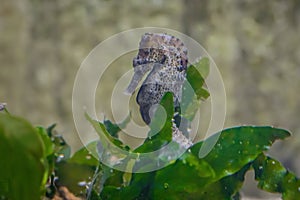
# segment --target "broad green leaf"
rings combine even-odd
[[[65,161],[63,161],[56,164],[56,174],[57,178],[56,185],[61,186],[66,186],[73,194],[77,195],[81,195],[86,193],[87,185],[88,187],[89,182],[91,182],[94,174],[94,171],[97,169],[94,167],[89,165],[79,164],[71,162]]]
[[[99,161],[94,157],[95,153],[90,152],[91,149],[96,149],[97,142],[95,141],[82,148],[75,153],[72,157],[66,160],[61,161],[56,164],[56,175],[58,178],[56,184],[66,186],[70,191],[76,195],[86,194],[87,188],[91,186],[89,185],[93,180],[93,178],[95,171],[99,165]]]
[[[283,139],[290,135],[287,131],[270,127],[258,127],[247,126],[243,127],[238,127],[225,130],[207,139],[207,140],[218,141],[211,151],[206,157],[199,159],[198,154],[203,142],[200,142],[195,145],[173,164],[166,167],[155,172],[143,174],[133,174],[131,184],[127,187],[117,187],[111,185],[103,190],[103,198],[107,195],[120,199],[122,197],[137,199],[141,197],[148,199],[230,199],[238,196],[238,192],[244,179],[244,175],[253,161],[264,151],[267,150],[276,139]]]
[[[262,154],[253,162],[253,167],[255,171],[255,179],[258,180],[258,187],[269,192],[273,192],[282,193],[282,198],[288,200],[296,200],[300,199],[300,180],[293,174],[284,168],[281,163],[276,160]]]
[[[25,200],[40,199],[41,193],[43,189],[43,183],[44,175],[46,172],[45,159],[45,149],[42,138],[31,124],[24,119],[0,112],[0,156],[1,160],[0,167],[0,196],[9,199],[21,199]]]
[[[203,158],[207,163],[211,165],[216,175],[216,179],[235,173],[245,165],[250,162],[256,159],[256,157],[264,151],[268,150],[272,144],[276,139],[283,139],[291,135],[288,131],[271,127],[241,126],[227,129],[222,131],[220,135],[218,133],[212,136],[205,141],[213,144],[215,140],[216,142],[213,148],[206,157]],[[203,142],[194,145],[191,149],[194,155],[198,155],[199,151],[202,146]]]

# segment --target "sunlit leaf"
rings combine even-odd
[[[21,118],[4,113],[0,113],[0,156],[1,160],[0,169],[0,181],[2,186],[0,190],[0,196],[6,197],[8,199],[22,199],[27,200],[36,199],[40,199],[44,177],[46,172],[45,159],[45,148],[41,137],[30,123]]]

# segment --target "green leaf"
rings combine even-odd
[[[208,60],[207,58],[203,58],[195,65],[190,65],[187,70],[187,80],[184,82],[183,87],[181,104],[180,106],[181,110],[181,114],[182,116],[190,121],[193,119],[196,113],[199,108],[200,102],[200,100],[204,100],[208,98],[210,94],[207,90],[203,88],[203,86],[205,82],[203,77],[201,74],[201,70],[203,74],[204,73],[209,73],[209,65]]]
[[[45,152],[44,152],[46,156],[49,156],[54,153],[54,149],[55,145],[52,142],[50,137],[49,137],[46,129],[42,127],[38,127],[36,128],[38,133],[40,134],[41,138],[43,141],[45,148]]]
[[[201,60],[193,64],[193,65],[198,71],[204,79],[207,78],[208,74],[209,74],[210,68],[209,58],[205,57],[201,59],[199,59]]]
[[[117,138],[118,136],[118,134],[117,133],[122,130],[120,128],[117,124],[112,123],[110,120],[104,120],[104,122],[103,123],[106,129],[110,134],[112,136]]]
[[[96,152],[97,143],[99,142],[96,141],[89,143],[87,146],[82,148],[75,153],[68,161],[70,163],[74,163],[89,166],[93,167],[97,167],[99,163],[99,161],[93,156],[98,154]],[[91,150],[94,150],[94,152],[91,152]]]
[[[79,164],[75,162],[62,161],[56,164],[56,174],[57,178],[56,185],[61,186],[66,186],[70,191],[76,195],[80,195],[85,194],[87,189],[88,183],[92,181],[92,178],[96,169],[95,167],[88,165],[83,164]]]
[[[188,67],[187,72],[187,80],[193,89],[195,94],[196,94],[198,99],[207,99],[209,97],[209,93],[204,89],[203,88],[204,83],[205,83],[204,79],[201,75],[197,69],[197,68],[192,65]]]
[[[219,134],[218,133],[208,138],[204,143],[211,144],[215,144],[214,146],[207,156],[203,158],[206,162],[210,164],[214,170],[216,174],[216,179],[232,174],[236,172],[248,163],[253,161],[259,155],[264,151],[269,149],[273,142],[277,139],[283,139],[291,135],[286,130],[269,127],[242,126],[238,127],[231,128],[224,130]],[[203,142],[194,145],[191,149],[194,155],[198,155],[199,151],[203,144]]]
[[[0,196],[9,199],[22,199],[27,200],[36,199],[40,199],[41,192],[44,188],[43,182],[46,171],[45,160],[45,149],[42,138],[31,124],[24,119],[0,112],[0,156],[1,160],[0,169]]]
[[[273,192],[282,193],[282,198],[287,200],[300,199],[300,180],[293,174],[284,168],[281,163],[276,160],[262,154],[254,161],[253,166],[255,173],[255,179],[259,181],[258,183],[258,187],[264,190],[269,192]]]
[[[57,134],[55,130],[56,124],[54,124],[45,129],[45,130],[54,147],[54,159],[58,162],[60,162],[68,159],[69,158],[70,158],[71,153],[71,149],[62,136],[62,135]],[[49,140],[45,138],[45,134],[44,131],[42,127],[37,127],[43,132],[39,132],[43,135],[44,140]],[[43,141],[46,142],[48,145],[48,141]]]
[[[260,127],[247,126],[243,127],[237,127],[228,129],[214,135],[205,141],[211,144],[216,143],[210,152],[203,158],[198,157],[199,151],[204,143],[203,141],[196,144],[174,163],[155,172],[140,174],[132,174],[131,184],[127,187],[120,187],[113,185],[109,185],[103,190],[102,197],[112,196],[116,199],[126,198],[135,199],[227,199],[238,198],[238,192],[242,185],[246,171],[247,171],[252,163],[263,151],[267,150],[276,139],[283,139],[291,134],[287,131],[270,127]]]
[[[110,145],[111,145],[111,143],[116,146],[120,148],[125,150],[129,150],[129,148],[128,146],[123,144],[120,140],[112,136],[106,129],[104,124],[95,120],[93,120],[87,113],[86,116],[87,119],[92,125],[98,134],[98,135],[100,139],[101,144],[106,148]]]
[[[89,187],[89,183],[91,182],[94,175],[95,170],[99,165],[99,161],[92,155],[95,155],[95,152],[90,152],[90,150],[96,150],[97,142],[95,141],[82,148],[75,153],[72,157],[67,160],[61,161],[56,164],[56,175],[58,178],[56,184],[66,186],[70,191],[76,195],[81,195],[86,193],[87,187]]]
[[[156,111],[152,120],[153,120],[150,124],[150,131],[148,134],[149,136],[145,141],[142,146],[141,146],[134,150],[134,152],[142,153],[151,152],[161,148],[163,146],[169,143],[172,139],[172,120],[174,113],[173,98],[173,94],[167,91],[161,100],[160,104],[163,108],[159,107]]]
[[[119,124],[112,123],[110,120],[104,120],[104,122],[103,123],[106,129],[110,135],[116,138],[118,138],[118,132],[121,131],[122,128],[126,127],[126,126],[130,120],[130,115],[128,115],[124,121]]]

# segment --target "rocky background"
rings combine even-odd
[[[227,110],[226,127],[245,124],[266,125],[271,125],[288,129],[293,133],[292,137],[286,141],[277,143],[271,150],[270,154],[275,156],[300,177],[300,78],[300,0],[226,0],[222,1],[214,0],[129,0],[125,1],[115,0],[92,0],[86,1],[72,0],[0,0],[0,102],[8,102],[8,109],[13,113],[27,118],[34,124],[46,126],[57,123],[57,128],[64,136],[74,149],[79,148],[81,144],[74,128],[71,106],[72,100],[72,88],[76,73],[82,61],[93,48],[99,43],[112,35],[131,28],[153,26],[174,29],[189,35],[203,45],[218,66],[222,74],[227,94]],[[255,183],[246,183],[244,190],[245,195],[256,197],[266,197],[266,193],[256,192]],[[110,78],[115,81],[121,76],[117,70],[111,72]],[[253,179],[253,174],[249,174],[249,179]],[[108,91],[111,86],[107,85]]]

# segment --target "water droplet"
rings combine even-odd
[[[113,173],[113,169],[110,169],[110,173]]]
[[[236,143],[234,139],[232,142],[234,145]]]
[[[300,187],[298,187],[298,191],[300,192]]]
[[[219,143],[217,143],[217,146],[220,147],[222,145]]]
[[[87,185],[88,184],[84,181],[80,181],[79,183],[78,181],[78,186],[83,187]]]
[[[244,143],[241,141],[238,143],[242,145]]]
[[[239,149],[238,154],[241,154],[241,151]]]
[[[167,189],[168,189],[169,185],[168,183],[164,183],[164,188]]]
[[[272,164],[275,165],[275,161],[272,161]]]
[[[92,159],[91,158],[91,155],[87,155],[86,158],[88,160]]]
[[[188,149],[188,153],[191,153],[191,149]]]
[[[227,187],[225,185],[224,189],[227,190]]]
[[[259,170],[262,170],[263,168],[263,166],[259,166]]]
[[[57,162],[59,162],[63,160],[65,156],[64,154],[59,154],[57,158]]]

